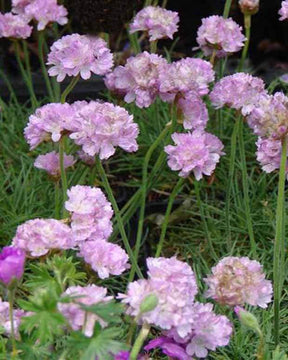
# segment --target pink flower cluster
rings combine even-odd
[[[15,236],[12,241],[12,245],[24,250],[32,257],[38,257],[47,254],[49,250],[56,249],[64,250],[74,248],[75,244],[72,232],[69,226],[58,220],[52,219],[32,219],[18,226]]]
[[[102,328],[103,328],[107,325],[104,320],[95,314],[84,310],[80,305],[89,306],[101,303],[106,303],[112,300],[114,298],[111,296],[107,296],[107,288],[101,287],[94,285],[89,285],[85,287],[79,286],[72,286],[67,289],[62,295],[63,298],[71,297],[71,302],[68,303],[64,302],[63,303],[59,302],[58,307],[59,310],[67,320],[72,329],[76,331],[81,330],[87,337],[91,337],[93,335],[95,323],[98,321]]]
[[[85,80],[90,78],[92,73],[99,75],[104,75],[110,71],[113,65],[113,56],[106,43],[102,38],[90,36],[82,35],[76,34],[63,36],[62,38],[55,42],[54,42],[48,55],[48,65],[52,65],[48,72],[50,76],[57,76],[57,81],[59,82],[63,81],[66,76],[75,76],[79,75]]]
[[[242,305],[246,303],[253,306],[258,306],[265,309],[271,300],[273,290],[272,289],[271,281],[265,279],[265,275],[261,265],[258,261],[252,260],[246,257],[225,257],[214,267],[212,269],[212,274],[207,277],[205,281],[208,286],[206,296],[213,299],[219,303],[231,306]]]
[[[168,37],[168,38],[173,39],[173,35],[178,29],[179,16],[177,12],[170,11],[158,6],[147,6],[137,13],[130,26],[130,33],[134,33],[138,31],[147,31],[150,37],[150,41],[154,41],[160,39]]]
[[[43,155],[39,155],[36,159],[34,163],[34,166],[39,169],[45,170],[48,174],[54,177],[59,177],[61,171],[60,170],[60,158],[59,154],[54,151],[48,153]],[[74,165],[75,163],[74,157],[71,155],[66,155],[64,152],[64,168],[66,169]]]
[[[225,155],[222,151],[224,146],[220,140],[215,136],[201,130],[195,130],[191,133],[173,133],[172,138],[176,145],[169,145],[165,147],[165,151],[168,155],[168,164],[171,169],[175,171],[180,171],[179,176],[184,177],[188,177],[192,171],[197,181],[199,180],[205,175],[211,175],[219,161],[221,155]]]
[[[279,10],[280,20],[281,21],[288,19],[288,0],[283,0],[285,1],[282,1],[281,5],[281,9]]]
[[[4,335],[9,336],[10,336],[12,332],[10,319],[9,312],[9,302],[2,301],[1,297],[0,299],[0,326],[4,331]],[[26,315],[26,313],[22,310],[18,309],[14,309],[13,312],[13,316],[14,334],[17,339],[19,336],[19,334],[18,330],[21,322],[22,317]]]
[[[32,32],[32,28],[28,23],[25,18],[21,16],[12,14],[13,13],[8,13],[4,14],[0,13],[0,38],[4,37],[7,38],[20,39],[24,39],[28,38],[31,34]]]
[[[215,15],[202,19],[202,24],[199,28],[197,34],[197,41],[200,47],[206,56],[210,56],[215,49],[217,57],[223,57],[228,55],[232,53],[238,52],[244,45],[245,38],[242,32],[242,28],[235,22],[230,18],[226,19],[221,16]]]

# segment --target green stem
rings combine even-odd
[[[210,236],[210,234],[206,219],[202,203],[201,199],[199,182],[195,180],[194,179],[195,191],[195,192],[199,209],[200,210],[201,220],[204,225],[205,235],[207,239],[208,244],[211,255],[215,261],[216,260],[219,259],[218,258],[215,252],[212,240]]]
[[[58,179],[55,183],[55,219],[60,219],[60,188]]]
[[[67,192],[68,186],[66,172],[64,164],[65,146],[65,138],[64,136],[60,139],[59,144],[59,150],[60,166],[61,176],[61,180],[63,199],[63,208],[62,212],[63,218],[67,217],[68,216],[68,212],[65,208],[65,202],[67,199]]]
[[[79,80],[80,76],[78,74],[75,78],[74,76],[73,78],[62,94],[61,96],[61,100],[60,101],[62,104],[65,103],[66,99],[68,95],[73,89],[76,85]]]
[[[250,42],[251,32],[251,15],[247,14],[244,14],[244,19],[245,33],[246,39],[244,47],[242,51],[242,53],[239,67],[238,71],[240,71],[241,72],[243,68],[245,60],[246,60]]]
[[[213,49],[212,56],[211,54],[210,61],[211,65],[214,67],[216,57],[217,51],[216,49]]]
[[[240,121],[239,126],[239,130],[238,134],[239,140],[239,149],[240,153],[242,178],[242,182],[244,197],[244,201],[246,217],[248,231],[252,253],[256,258],[256,249],[257,249],[254,235],[252,218],[251,217],[250,205],[249,192],[248,178],[247,171],[246,157],[245,152],[245,147],[243,133],[243,121]]]
[[[46,86],[50,100],[50,101],[54,101],[54,96],[53,91],[48,74],[44,58],[44,49],[45,33],[44,31],[40,31],[39,33],[38,31],[38,54],[41,67],[42,73],[43,74]]]
[[[150,44],[150,52],[152,53],[156,53],[157,51],[157,40],[153,41],[151,41]]]
[[[10,290],[12,289],[8,290],[9,308],[9,316],[11,327],[11,333],[12,349],[11,359],[16,359],[17,355],[17,350],[15,336],[14,322],[13,313],[14,294],[14,290]]]
[[[166,233],[172,208],[175,199],[177,195],[181,190],[184,184],[185,179],[180,177],[173,190],[169,197],[168,203],[164,219],[162,226],[160,238],[157,248],[156,252],[155,257],[159,257],[161,253],[163,246]]]
[[[129,360],[137,360],[137,357],[139,353],[140,352],[144,342],[146,339],[148,335],[150,330],[150,326],[148,324],[144,323],[136,340],[133,346],[131,351]]]
[[[142,177],[141,198],[141,202],[139,218],[137,233],[135,248],[134,254],[137,262],[140,249],[143,231],[144,220],[146,203],[148,176],[148,170],[149,162],[154,151],[163,140],[169,131],[169,127],[167,125],[162,131],[158,137],[150,147],[145,156],[143,165],[142,170]],[[133,281],[135,273],[135,269],[131,268],[129,279],[129,282]]]
[[[227,250],[230,251],[232,246],[231,237],[230,211],[231,203],[231,193],[234,177],[235,163],[236,155],[237,133],[238,135],[240,123],[242,120],[240,116],[238,116],[235,122],[231,138],[231,150],[229,163],[229,167],[228,180],[226,190],[225,215],[226,220],[227,236]]]
[[[223,16],[224,18],[228,18],[230,11],[231,6],[232,4],[232,0],[226,0],[225,7],[224,6]]]
[[[275,345],[279,345],[279,335],[280,313],[280,307],[281,297],[283,285],[283,274],[285,274],[285,177],[286,173],[287,151],[287,136],[282,141],[282,149],[278,188],[277,206],[276,213],[276,229],[274,249],[273,264],[273,274],[274,296],[274,335]]]
[[[116,200],[114,196],[108,180],[107,176],[100,160],[98,156],[96,159],[96,164],[97,168],[102,180],[103,184],[108,196],[110,202],[111,202],[119,228],[120,233],[126,250],[129,256],[130,260],[132,264],[132,269],[136,269],[135,270],[139,278],[143,278],[142,272],[141,271],[137,263],[137,261],[130,246],[125,230]]]

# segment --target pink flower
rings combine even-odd
[[[216,83],[211,93],[210,94],[210,98],[213,106],[220,108],[224,106],[230,107],[234,109],[241,110],[242,114],[245,116],[251,112],[255,105],[258,101],[259,97],[263,94],[267,94],[265,90],[265,85],[262,79],[254,77],[249,74],[243,73],[237,73],[233,75],[227,76]]]
[[[25,138],[29,145],[31,150],[35,149],[41,142],[45,141],[49,141],[50,139],[54,142],[58,142],[62,136],[62,132],[67,129],[68,124],[72,123],[75,116],[73,108],[67,103],[62,104],[58,103],[51,103],[41,107],[36,110],[35,114],[33,114],[29,117],[29,121],[24,131]]]
[[[221,16],[215,15],[202,19],[202,24],[199,28],[197,34],[197,41],[200,47],[206,56],[210,56],[213,52],[213,50],[217,50],[216,55],[218,57],[223,57],[228,55],[231,53],[238,52],[244,45],[245,38],[242,32],[242,28],[235,22],[230,18],[226,19]]]
[[[25,11],[25,9],[28,5],[33,3],[36,0],[12,0],[12,12],[16,14],[19,14],[24,15]],[[28,19],[29,22],[32,19]]]
[[[154,41],[160,39],[168,37],[168,38],[173,39],[173,35],[178,29],[179,16],[177,12],[170,11],[158,6],[147,6],[137,13],[130,27],[130,34],[139,31],[147,31],[150,37],[150,41]]]
[[[186,94],[185,98],[181,97],[178,101],[177,106],[182,111],[184,118],[183,125],[185,129],[204,129],[208,121],[208,110],[204,102],[201,97],[192,92]]]
[[[19,15],[14,15],[11,13],[6,13],[4,14],[0,13],[0,38],[4,37],[9,38],[20,39],[24,39],[29,38],[32,32],[32,27],[28,25],[28,23],[25,18]]]
[[[148,273],[148,280],[143,279],[129,283],[127,294],[119,294],[118,296],[124,303],[128,305],[127,314],[136,317],[138,323],[146,322],[167,330],[174,328],[180,336],[185,337],[189,332],[191,328],[192,315],[191,312],[197,290],[196,280],[193,272],[189,265],[180,261],[174,257],[169,259],[161,258],[154,259],[150,258],[147,259]],[[153,310],[146,312],[141,312],[141,305],[146,298],[153,295],[158,299],[158,303]]]
[[[160,68],[160,74],[159,79],[160,85],[159,89],[161,98],[165,101],[173,101],[175,97],[179,92],[182,96],[190,92],[193,92],[199,95],[206,95],[209,91],[209,83],[214,81],[215,74],[210,63],[201,59],[195,58],[184,58]]]
[[[281,21],[288,19],[288,0],[283,0],[285,1],[282,1],[281,5],[281,9],[279,10],[280,20]]]
[[[145,51],[144,52],[129,58],[124,66],[119,66],[114,69],[114,71],[106,76],[105,83],[108,89],[121,95],[125,95],[124,100],[128,103],[135,101],[137,106],[141,108],[144,107],[148,107],[152,104],[159,92],[159,71],[168,63],[165,59],[155,54],[150,54]]]
[[[60,168],[60,158],[59,154],[54,151],[51,152],[44,155],[39,155],[36,159],[34,163],[34,165],[36,168],[45,170],[47,173],[53,176],[59,176],[61,171]],[[75,163],[74,157],[71,155],[66,155],[64,152],[64,168],[66,169],[69,167],[73,166]]]
[[[61,25],[65,25],[68,21],[67,17],[68,13],[65,7],[57,4],[57,0],[34,0],[25,6],[24,11],[24,15],[29,19],[35,19],[38,23],[37,30],[39,31],[44,30],[48,23],[52,22],[56,22]]]
[[[9,314],[9,302],[2,301],[1,297],[0,300],[0,327],[3,328],[5,336],[10,336],[12,333],[11,324]],[[19,336],[18,329],[20,325],[22,317],[26,314],[23,310],[18,309],[14,309],[13,311],[13,315],[14,335],[15,335],[17,339]]]
[[[101,240],[94,241],[91,237],[91,240],[80,243],[79,246],[80,249],[79,256],[84,258],[84,261],[89,264],[90,264],[93,270],[98,273],[98,276],[102,279],[108,278],[111,275],[121,275],[125,271],[131,267],[128,263],[129,258],[125,251],[118,245]]]
[[[164,336],[162,336],[157,338],[150,341],[149,341],[148,345],[145,346],[144,350],[147,351],[157,348],[160,348],[164,354],[174,359],[181,360],[193,360],[186,352],[184,344],[178,343],[171,338]]]
[[[90,239],[97,240],[107,240],[112,232],[112,224],[111,219],[113,212],[111,205],[107,200],[103,192],[98,188],[94,188],[87,186],[76,185],[67,191],[68,199],[65,204],[65,208],[72,213],[71,220],[71,227],[74,238],[77,243]]]
[[[259,306],[262,308],[266,308],[268,303],[271,302],[272,292],[272,288],[271,281],[265,279],[262,267],[258,261],[252,260],[246,257],[225,257],[214,267],[212,269],[212,274],[207,277],[205,281],[208,286],[206,296],[213,299],[221,304],[225,304],[231,306],[247,304],[254,306]]]
[[[74,140],[77,145],[81,145],[84,152],[91,156],[99,155],[101,160],[110,158],[116,151],[115,147],[118,146],[128,152],[133,152],[137,150],[138,146],[136,140],[139,131],[138,126],[133,120],[133,116],[128,113],[124,108],[108,103],[103,103],[96,101],[92,101],[88,103],[84,102],[78,103],[76,109],[77,116],[73,122],[71,128],[71,133],[70,138]]]
[[[21,249],[11,246],[7,246],[2,249],[0,256],[0,282],[8,287],[14,279],[20,280],[22,277],[24,272],[25,258],[25,252]]]
[[[72,249],[75,245],[70,227],[59,220],[51,219],[32,219],[18,226],[15,237],[13,238],[12,245],[26,251],[30,256],[35,257],[43,256],[53,249],[58,249],[62,250],[67,249]]]
[[[265,172],[269,173],[280,168],[281,157],[282,147],[281,141],[271,138],[258,138],[256,143],[257,147],[257,151],[256,153],[258,162],[259,162],[262,168]],[[286,173],[288,177],[288,161],[286,167]],[[287,157],[288,155],[288,147],[287,149]]]
[[[242,12],[243,13],[245,14],[252,15],[258,12],[259,8],[259,4],[260,0],[239,0],[239,6]]]
[[[97,304],[102,303],[106,303],[112,300],[114,298],[111,296],[107,296],[107,288],[97,286],[92,284],[85,287],[79,286],[72,286],[67,289],[61,296],[66,298],[68,296],[72,298],[72,302],[68,303],[58,303],[58,309],[65,317],[74,331],[81,330],[87,337],[91,337],[93,335],[95,323],[98,321],[102,328],[107,326],[106,322],[97,315],[93,313],[88,312],[81,308],[81,305],[91,306]]]
[[[221,141],[215,136],[200,130],[195,130],[191,133],[173,133],[172,138],[176,145],[175,146],[171,145],[166,146],[164,150],[168,155],[168,164],[171,169],[175,171],[180,171],[179,176],[187,178],[192,171],[197,181],[201,179],[205,175],[211,175],[219,161],[221,155],[225,155],[222,151],[223,147],[224,147]]]
[[[104,75],[110,71],[113,65],[113,58],[112,54],[108,48],[106,43],[102,38],[76,34],[64,36],[53,44],[50,52],[48,55],[48,60],[47,64],[53,66],[48,70],[49,76],[57,76],[57,81],[59,82],[63,81],[66,76],[75,76],[79,75],[86,80],[90,78],[92,73],[99,75]]]

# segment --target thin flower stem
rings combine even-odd
[[[155,257],[159,257],[161,254],[167,229],[172,208],[175,199],[177,195],[181,190],[184,184],[185,179],[180,177],[173,190],[169,197],[168,203],[164,219],[162,226],[160,238],[159,243],[158,243],[156,252]]]
[[[141,350],[142,347],[144,342],[146,339],[150,331],[150,325],[149,325],[146,323],[144,323],[136,340],[133,346],[131,351],[129,360],[137,360],[138,355]]]
[[[280,307],[281,297],[283,285],[283,274],[285,274],[285,177],[286,173],[287,151],[287,136],[282,139],[282,148],[280,169],[278,187],[277,207],[276,212],[276,229],[274,249],[273,264],[273,274],[274,296],[274,335],[275,345],[279,345],[279,336],[280,314]]]
[[[250,42],[251,32],[251,15],[247,14],[244,14],[244,19],[245,33],[246,39],[242,53],[239,67],[238,71],[240,71],[240,73],[243,69],[244,63],[247,57]]]
[[[150,147],[147,152],[145,157],[142,169],[142,177],[141,198],[141,202],[139,218],[137,233],[135,248],[134,253],[136,260],[137,261],[139,254],[141,243],[143,231],[144,219],[145,215],[146,199],[147,194],[148,176],[148,170],[149,162],[154,151],[167,135],[169,131],[169,127],[167,125],[162,131],[158,137]],[[129,277],[129,281],[133,281],[135,273],[135,269],[131,269],[130,275]]]
[[[55,217],[56,219],[60,219],[60,190],[59,181],[57,181],[59,180],[55,181]]]
[[[157,51],[157,43],[158,43],[156,39],[155,41],[151,41],[150,44],[150,52],[152,53],[156,53]]]
[[[65,103],[66,99],[68,95],[73,89],[76,85],[80,78],[80,77],[78,74],[75,78],[74,76],[73,78],[69,84],[63,92],[61,96],[61,100],[60,100],[62,104]]]
[[[225,7],[224,6],[223,16],[224,18],[228,18],[230,11],[231,6],[232,4],[232,0],[226,0]]]
[[[15,290],[11,289],[9,290],[8,290],[9,308],[9,316],[11,327],[11,333],[12,349],[11,359],[16,359],[17,355],[17,350],[15,336],[14,322],[13,311],[14,295],[14,291]]]
[[[50,101],[54,101],[55,99],[53,91],[48,74],[44,58],[44,48],[45,32],[43,31],[39,31],[38,34],[38,54],[41,67],[42,73],[43,74],[46,86],[50,100]]]
[[[244,198],[244,202],[246,218],[248,231],[250,242],[250,244],[253,256],[256,257],[256,250],[257,248],[254,235],[252,218],[251,217],[250,205],[248,180],[247,169],[245,150],[244,138],[243,135],[243,121],[240,120],[239,127],[238,135],[239,141],[239,147],[241,163],[242,181],[243,190]]]
[[[110,186],[107,176],[100,160],[98,156],[96,159],[96,163],[97,169],[102,180],[104,188],[107,193],[110,202],[111,202],[119,228],[119,229],[124,245],[129,257],[132,264],[132,268],[131,269],[136,272],[139,278],[143,278],[143,276],[136,259],[130,246],[129,242],[122,220],[116,200],[113,194],[113,192]]]
[[[210,61],[211,65],[214,67],[216,57],[217,51],[216,49],[213,49],[212,56],[211,54]]]
[[[230,251],[231,249],[232,244],[231,235],[230,212],[231,202],[231,194],[232,186],[234,178],[235,164],[236,155],[237,135],[239,131],[239,127],[242,120],[240,116],[238,116],[235,122],[231,138],[231,150],[229,162],[229,167],[228,180],[226,190],[225,214],[226,221],[227,237],[227,250]]]
[[[65,208],[65,202],[67,199],[67,192],[68,186],[67,179],[64,162],[65,141],[65,136],[64,136],[60,139],[59,144],[59,153],[60,163],[61,179],[63,204],[62,215],[64,219],[67,215],[68,217],[68,212]]]

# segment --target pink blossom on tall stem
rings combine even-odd
[[[197,35],[197,41],[200,47],[206,56],[212,55],[213,51],[216,51],[216,57],[224,57],[232,53],[239,52],[244,45],[245,38],[242,32],[242,28],[235,21],[230,18],[226,19],[221,16],[215,15],[202,19],[202,23],[198,30]]]
[[[11,336],[12,331],[11,327],[11,323],[9,313],[9,302],[3,301],[0,297],[0,326],[4,331],[4,335],[9,336]],[[14,309],[13,312],[13,319],[14,335],[17,339],[19,336],[19,334],[18,330],[21,323],[21,319],[27,314],[22,310],[18,309]]]
[[[0,256],[0,282],[6,286],[9,286],[13,280],[19,280],[22,278],[24,271],[25,257],[25,253],[22,249],[15,247],[11,246],[7,246],[2,249]]]
[[[150,41],[153,41],[164,38],[168,38],[173,39],[173,34],[178,30],[178,26],[179,18],[178,13],[173,11],[167,10],[159,6],[147,6],[137,13],[132,22],[130,26],[130,33],[134,33],[138,31],[144,31],[148,32]]]
[[[259,8],[259,4],[260,0],[239,0],[239,6],[242,12],[242,13],[250,15],[256,14],[258,12]]]
[[[24,39],[29,38],[32,32],[32,27],[30,26],[25,18],[19,15],[15,15],[11,13],[6,13],[4,14],[0,13],[0,38],[5,37],[5,38],[20,39]]]
[[[53,151],[43,155],[39,155],[36,159],[34,163],[34,166],[39,169],[45,170],[49,175],[54,176],[59,176],[61,172],[60,167],[60,158],[59,153],[55,152],[57,151]],[[74,165],[76,161],[72,155],[66,155],[64,152],[64,168],[66,169]]]
[[[108,48],[106,42],[102,39],[98,37],[84,35],[80,35],[75,33],[75,34],[64,36],[53,44],[50,51],[47,64],[51,66],[48,72],[50,76],[57,76],[57,81],[62,82],[66,76],[75,76],[79,75],[86,80],[90,78],[92,73],[99,75],[104,75],[110,71],[113,65],[113,56],[111,52]]]
[[[175,142],[175,146],[171,145],[166,146],[164,150],[168,155],[168,166],[175,171],[180,171],[178,176],[184,177],[188,177],[192,171],[197,181],[198,181],[205,175],[210,176],[216,168],[216,164],[220,161],[220,155],[224,155],[222,142],[215,136],[200,130],[195,130],[191,133],[174,133],[172,136],[173,141]]]
[[[288,19],[288,0],[284,0],[283,2],[282,0],[280,11],[279,9],[280,21],[282,21]]]

